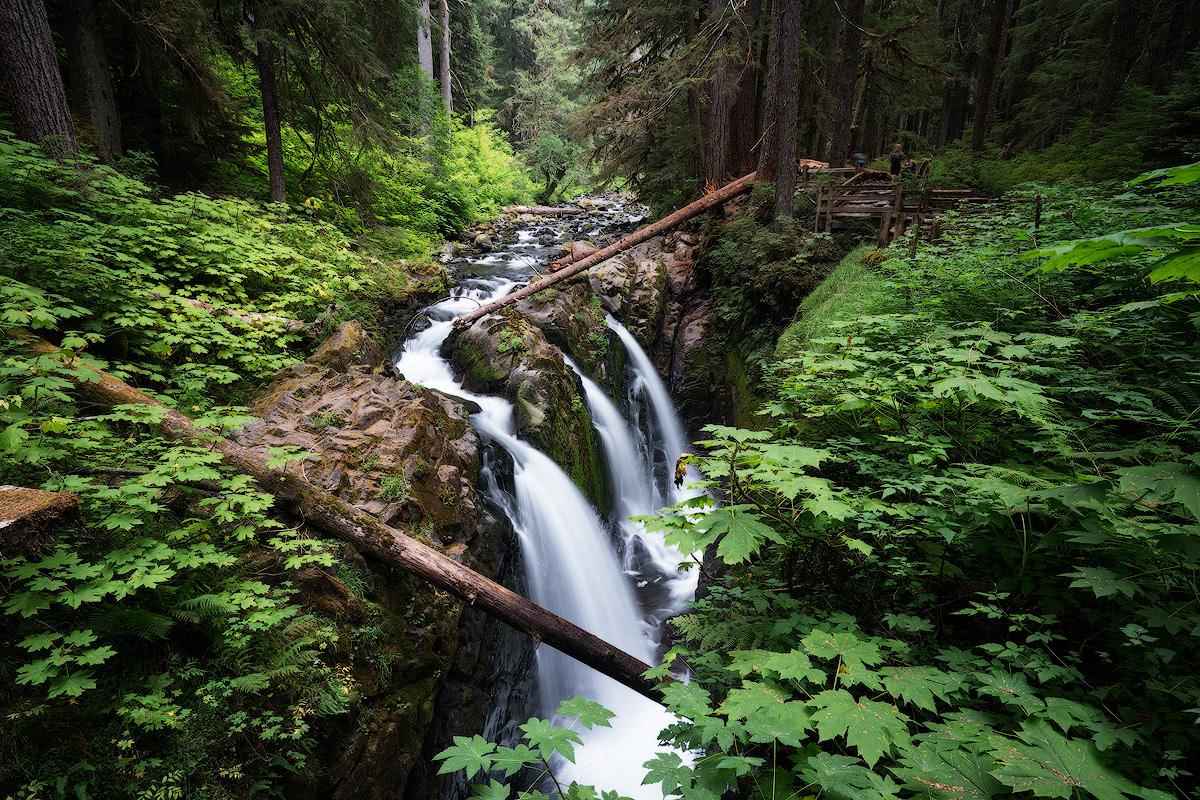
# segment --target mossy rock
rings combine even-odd
[[[585,404],[582,383],[538,327],[511,307],[499,313],[485,316],[469,327],[455,330],[447,340],[447,349],[451,360],[461,372],[464,386],[472,391],[502,395],[514,404],[515,429],[518,436],[556,461],[571,477],[589,500],[605,514],[611,505],[611,486],[600,447]]]

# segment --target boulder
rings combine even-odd
[[[515,405],[515,434],[555,460],[604,514],[611,506],[611,487],[599,445],[583,397],[583,388],[578,376],[565,363],[559,350],[551,344],[541,329],[515,308],[510,307],[478,319],[472,326],[454,330],[445,344],[449,357],[459,371],[465,387],[474,392],[502,395]]]
[[[345,372],[353,365],[361,365],[374,369],[380,368],[384,363],[383,351],[365,332],[361,324],[356,320],[350,320],[341,324],[335,332],[322,343],[314,354],[307,359],[307,363],[332,369],[339,372]]]
[[[607,309],[625,325],[645,348],[650,349],[663,325],[666,306],[669,275],[682,263],[674,254],[663,249],[663,237],[656,237],[597,265],[589,270],[589,279],[592,289]]]

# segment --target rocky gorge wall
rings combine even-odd
[[[334,569],[307,568],[298,576],[299,599],[337,622],[341,634],[336,659],[353,681],[351,714],[322,722],[319,750],[310,755],[311,770],[296,776],[288,790],[289,798],[368,800],[439,794],[435,778],[425,767],[435,718],[442,727],[482,731],[499,698],[508,696],[532,663],[532,644],[503,625],[412,576],[363,557],[348,544],[329,543],[336,555]],[[383,355],[355,323],[347,323],[307,362],[288,368],[250,409],[260,418],[236,435],[241,444],[260,451],[291,445],[308,454],[287,467],[490,578],[503,581],[515,574],[513,534],[506,522],[491,513],[477,492],[481,444],[462,403],[390,376]],[[502,651],[510,666],[496,670],[495,655]],[[525,711],[514,707],[516,719]]]
[[[466,796],[465,781],[437,774],[431,757],[452,742],[452,736],[480,733],[503,738],[502,725],[527,718],[533,642],[413,577],[363,557],[347,545],[334,543],[336,569],[305,569],[298,582],[304,601],[338,622],[342,635],[336,659],[354,680],[351,714],[324,721],[310,771],[296,777],[287,795],[296,798],[438,798]],[[558,462],[604,515],[612,504],[612,490],[578,377],[562,358],[564,352],[614,397],[624,397],[624,351],[605,323],[606,311],[623,322],[655,360],[690,427],[734,420],[729,357],[707,321],[711,305],[692,264],[693,236],[676,233],[650,241],[573,278],[451,334],[444,349],[468,390],[505,396],[515,405],[517,434]],[[490,510],[478,491],[483,443],[468,422],[469,409],[461,402],[396,377],[382,351],[354,324],[346,324],[307,361],[282,372],[251,409],[260,419],[238,433],[241,444],[261,450],[292,445],[308,455],[287,467],[489,577],[520,589],[518,548],[509,524]]]

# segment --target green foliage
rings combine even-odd
[[[156,390],[215,436],[248,422],[244,410],[215,404],[295,360],[286,318],[311,318],[331,302],[344,302],[370,283],[368,268],[336,230],[304,218],[277,218],[248,203],[191,195],[154,201],[147,187],[104,167],[58,164],[6,136],[0,139],[4,278],[0,293],[0,482],[78,494],[87,526],[41,530],[46,549],[19,551],[0,563],[5,623],[0,629],[0,711],[7,723],[0,741],[0,786],[20,797],[54,789],[60,796],[178,796],[186,787],[200,796],[259,796],[306,763],[315,741],[313,722],[346,711],[352,682],[332,667],[333,626],[303,611],[289,578],[310,565],[333,566],[333,554],[325,544],[269,518],[272,499],[221,464],[219,455],[202,445],[175,445],[156,434],[164,407],[123,406],[102,414],[79,405],[72,385],[100,378],[92,366]],[[35,356],[25,342],[30,330],[60,345],[58,352]],[[271,457],[275,464],[298,457],[285,452]]]
[[[78,493],[89,528],[58,531],[49,553],[32,552],[0,561],[7,597],[0,669],[13,683],[0,699],[9,732],[0,748],[0,783],[15,789],[70,775],[65,784],[76,796],[116,789],[132,797],[172,783],[178,770],[204,765],[191,780],[195,789],[240,796],[303,766],[314,743],[310,726],[316,718],[345,712],[350,683],[327,662],[326,653],[337,640],[331,625],[302,612],[284,575],[309,563],[333,563],[324,545],[283,528],[265,515],[272,501],[222,465],[219,456],[202,446],[166,444],[151,432],[161,410],[132,406],[81,422],[63,391],[34,395],[26,387],[40,379],[31,375],[22,388],[9,378],[8,390],[35,399],[25,409],[40,441],[7,452],[0,473],[11,482],[16,462],[27,477],[32,469],[45,476],[40,488]],[[90,743],[84,750],[45,736],[47,728],[73,728]],[[90,464],[122,463],[127,477],[107,483]],[[204,421],[217,428],[244,423],[245,416],[224,412]],[[196,495],[193,484],[217,487],[207,498]]]
[[[768,798],[949,798],[1001,796],[1164,800],[1191,796],[1200,759],[1200,685],[1193,666],[1200,655],[1200,602],[1195,577],[1200,550],[1200,430],[1196,428],[1194,379],[1200,360],[1189,301],[1164,303],[1160,285],[1146,281],[1164,252],[1126,246],[1119,230],[1190,230],[1196,217],[1187,192],[1154,191],[1117,197],[1048,190],[1040,227],[1034,229],[1031,204],[955,220],[943,241],[898,248],[821,302],[827,311],[782,351],[763,431],[709,425],[694,463],[723,507],[692,500],[647,523],[689,552],[706,547],[725,564],[707,595],[674,622],[677,643],[650,675],[666,679],[669,665],[686,664],[691,682],[663,684],[664,702],[679,718],[662,736],[675,749],[648,761],[649,778],[667,795],[709,800],[729,794]],[[1029,250],[1088,253],[1101,241],[1106,259],[1064,270],[1029,270]],[[1082,235],[1091,241],[1075,252],[1067,242]]]
[[[380,495],[384,500],[391,501],[402,501],[407,499],[410,495],[409,486],[403,474],[390,474],[383,476],[380,482]]]
[[[612,712],[581,696],[562,702],[557,712],[562,716],[572,718],[568,728],[542,719],[532,718],[519,726],[525,742],[513,747],[499,746],[477,735],[472,737],[456,736],[453,745],[434,756],[440,761],[439,774],[463,770],[468,781],[480,775],[498,774],[509,780],[518,772],[530,774],[529,789],[518,791],[517,798],[531,800],[547,796],[534,789],[544,777],[550,776],[563,799],[587,797],[586,788],[573,783],[563,788],[553,776],[552,766],[559,758],[574,763],[574,746],[583,743],[574,727],[576,723],[589,730],[596,726],[611,727]],[[492,776],[488,784],[472,785],[477,796],[505,800],[511,796],[511,787]],[[606,792],[603,800],[618,800],[616,793]]]
[[[731,342],[736,343],[748,363],[760,368],[774,349],[776,340],[806,295],[816,288],[837,262],[839,250],[827,234],[804,235],[795,230],[777,233],[770,228],[770,220],[759,221],[752,212],[745,214],[722,231],[717,244],[701,255],[698,263],[721,289],[716,295],[715,316]]]
[[[4,324],[44,327],[52,321],[43,315],[70,319],[81,333],[75,349],[87,348],[130,362],[117,371],[121,377],[136,375],[160,386],[173,386],[191,403],[262,379],[295,360],[289,350],[302,336],[289,321],[318,319],[332,305],[352,306],[359,293],[370,293],[393,267],[363,261],[337,229],[299,216],[278,217],[250,203],[191,194],[155,201],[147,187],[104,167],[63,165],[44,158],[35,148],[4,135],[0,140],[0,203],[7,211],[0,223],[0,255],[5,265]],[[40,287],[51,287],[60,300],[50,304]]]

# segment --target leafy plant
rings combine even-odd
[[[561,716],[573,718],[568,728],[533,717],[519,726],[525,742],[514,747],[499,746],[478,735],[471,737],[455,736],[453,745],[434,756],[440,761],[439,774],[463,770],[468,781],[479,775],[489,778],[489,783],[473,785],[477,795],[495,800],[507,800],[511,795],[511,787],[491,775],[499,775],[509,779],[518,774],[529,772],[528,788],[517,792],[517,797],[527,800],[547,797],[537,787],[545,777],[552,782],[558,795],[564,799],[586,796],[584,789],[574,782],[564,788],[554,774],[554,764],[561,759],[574,763],[574,746],[583,743],[574,727],[576,723],[589,730],[596,726],[611,727],[612,712],[580,696],[561,703],[558,712]],[[601,796],[606,800],[617,800],[616,792],[604,792]]]

